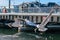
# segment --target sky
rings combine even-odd
[[[24,2],[30,2],[37,1],[35,0],[11,0],[11,5],[18,5]],[[49,2],[57,2],[55,3],[60,4],[60,0],[40,0],[41,4],[42,3],[47,4]],[[9,0],[0,0],[0,6],[8,6],[9,2]],[[37,0],[38,2],[39,0]]]

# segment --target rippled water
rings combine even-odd
[[[38,33],[30,32],[20,32],[18,33],[16,29],[6,29],[0,28],[0,40],[60,40],[60,33],[59,32],[57,33],[55,32],[51,33],[49,32],[45,33],[42,35]]]

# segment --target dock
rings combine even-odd
[[[14,20],[14,17],[18,18],[22,18],[25,19],[26,18],[35,23],[39,23],[42,22],[43,18],[41,18],[50,14],[48,13],[0,13],[0,19],[5,19]],[[48,21],[51,22],[59,22],[60,24],[60,13],[52,13],[52,16],[50,20]]]

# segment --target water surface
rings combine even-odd
[[[28,32],[19,32],[18,34],[17,29],[12,28],[14,29],[1,28],[0,28],[0,40],[60,40],[60,33],[58,32],[47,32],[42,35],[40,33]]]

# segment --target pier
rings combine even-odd
[[[18,18],[22,18],[25,19],[26,18],[31,21],[35,23],[39,23],[42,22],[44,16],[46,16],[50,14],[48,13],[0,13],[0,19],[5,19],[14,20],[14,17]],[[52,13],[52,16],[50,20],[48,21],[51,22],[59,22],[60,24],[60,13]]]

